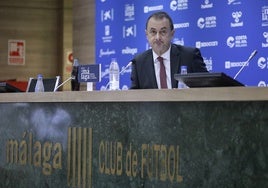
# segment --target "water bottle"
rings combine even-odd
[[[37,80],[35,88],[35,92],[44,92],[44,90],[43,77],[40,73],[39,75],[38,73]]]
[[[189,87],[181,80],[179,80],[178,83],[178,89],[184,89]],[[180,74],[183,75],[187,74],[187,66],[181,66],[181,69]]]
[[[109,71],[109,87],[110,85],[109,89],[112,90],[119,90],[119,66],[115,58],[112,58],[112,60],[110,64]]]
[[[78,80],[78,73],[79,63],[78,59],[74,59],[73,62],[73,64],[71,76],[72,77],[71,82],[71,90],[74,91],[79,91],[80,89],[80,84]]]

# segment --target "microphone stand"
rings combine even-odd
[[[67,79],[62,83],[55,88],[54,92],[57,91],[58,87],[59,88],[69,81],[73,79],[73,77],[70,77]]]
[[[254,50],[251,54],[247,61],[246,61],[240,69],[236,74],[234,77],[235,80],[236,78],[244,68],[244,67],[248,65],[251,59],[257,54],[257,50]]]

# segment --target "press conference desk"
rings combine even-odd
[[[123,187],[170,187],[178,188],[193,187],[216,188],[227,187],[268,187],[268,88],[232,87],[228,88],[208,88],[177,90],[149,90],[74,92],[38,93],[4,93],[0,95],[0,187],[64,187]]]
[[[0,95],[0,102],[155,102],[164,101],[168,102],[175,101],[238,101],[268,101],[268,88],[264,87],[260,88],[252,87],[220,87],[218,88],[194,88],[182,90],[173,89],[171,90],[156,90],[152,89],[144,90],[111,91],[96,91],[88,92],[84,91],[74,92],[69,91],[61,92],[50,92],[35,94],[37,93],[8,93]]]

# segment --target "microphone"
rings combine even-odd
[[[254,50],[251,54],[248,59],[243,65],[240,69],[236,74],[234,77],[235,80],[237,77],[244,68],[244,67],[248,65],[252,58],[257,54],[257,50]]]
[[[132,64],[132,61],[130,61],[127,65],[127,66],[122,69],[119,73],[120,75],[124,73]]]
[[[70,77],[64,81],[64,82],[57,86],[54,90],[55,93],[58,89],[59,88],[69,81],[75,79],[72,75],[71,77]]]

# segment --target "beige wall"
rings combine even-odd
[[[11,79],[15,78],[26,79],[30,76],[35,76],[39,73],[49,76],[55,75],[58,72],[56,63],[58,60],[58,47],[59,43],[57,40],[59,29],[57,25],[59,25],[59,19],[58,12],[59,8],[58,1],[54,1],[52,0],[48,3],[40,1],[33,3],[34,0],[30,1],[23,1],[18,0],[14,1],[0,1],[0,17],[4,19],[0,19],[0,42],[1,46],[0,63],[1,68],[0,71],[0,79]],[[21,39],[26,41],[26,62],[24,66],[11,66],[7,64],[8,58],[8,39]]]
[[[37,73],[42,73],[46,77],[53,77],[60,74],[62,81],[67,79],[70,75],[70,65],[67,61],[66,53],[73,52],[74,57],[79,58],[81,64],[95,63],[95,0],[19,0],[11,1],[0,1],[0,76],[0,80],[14,79],[27,81],[29,77],[36,77]],[[8,65],[8,39],[18,39],[26,41],[26,63],[22,66],[14,66]],[[63,90],[70,90],[70,84],[67,83]]]
[[[50,77],[58,75],[61,73],[62,57],[63,40],[62,36],[63,30],[63,18],[62,14],[63,10],[62,0],[17,0],[11,1],[0,1],[0,68],[0,80],[9,79],[28,80],[29,77],[36,77],[37,73],[41,73],[46,77]],[[8,39],[20,39],[26,41],[26,61],[24,66],[14,66],[8,65]],[[65,45],[70,44],[66,42]]]
[[[81,64],[88,64],[95,63],[95,0],[76,0],[74,1],[73,2],[73,13],[74,11],[73,20],[73,48],[74,56],[80,59]]]

